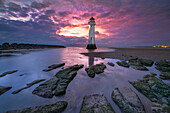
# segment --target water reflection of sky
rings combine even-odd
[[[0,73],[12,70],[20,70],[13,74],[0,78],[0,85],[5,86],[12,86],[12,89],[0,96],[0,112],[4,112],[9,110],[20,109],[33,106],[42,105],[53,103],[60,100],[65,100],[69,102],[68,106],[65,111],[65,113],[78,113],[80,110],[83,97],[86,95],[98,93],[100,94],[104,94],[113,107],[118,113],[120,112],[118,108],[111,99],[111,93],[113,89],[117,87],[120,88],[127,86],[131,88],[135,91],[137,91],[128,83],[128,79],[132,81],[138,79],[142,79],[143,76],[151,72],[160,73],[153,67],[148,68],[152,71],[140,71],[129,68],[120,67],[116,63],[119,59],[105,59],[89,57],[83,55],[79,53],[90,52],[84,48],[80,47],[66,47],[68,48],[53,49],[41,51],[37,51],[15,57],[0,58]],[[15,95],[11,94],[15,90],[25,87],[27,83],[31,82],[38,79],[49,79],[55,75],[61,68],[53,70],[49,72],[43,72],[42,70],[53,64],[64,63],[62,62],[66,63],[65,68],[72,65],[77,64],[83,64],[85,65],[83,69],[79,70],[77,75],[69,85],[65,95],[57,97],[53,97],[52,99],[48,99],[37,96],[32,94],[32,92],[40,83],[33,86],[27,89],[26,89]],[[102,61],[107,67],[104,73],[95,76],[95,78],[89,78],[85,72],[85,68],[94,63],[95,64],[101,63]],[[115,51],[107,48],[100,48],[94,51],[100,52],[103,51]],[[141,95],[140,97],[145,104],[149,102],[146,98]],[[116,65],[113,67],[107,65],[107,62],[112,62]],[[18,75],[25,73],[22,77]],[[149,108],[147,104],[146,107],[148,111]]]

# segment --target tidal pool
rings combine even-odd
[[[128,81],[133,81],[138,79],[142,79],[143,76],[152,72],[159,74],[159,72],[153,66],[149,67],[149,71],[143,71],[135,70],[131,68],[126,68],[118,66],[116,63],[120,59],[105,59],[90,57],[85,56],[79,53],[91,52],[86,49],[82,47],[65,47],[67,48],[51,49],[38,51],[34,51],[27,54],[19,55],[11,57],[0,57],[0,74],[7,71],[18,70],[18,72],[5,76],[0,78],[0,86],[12,86],[12,89],[1,95],[0,96],[0,112],[5,112],[11,110],[21,109],[25,108],[30,107],[55,103],[57,101],[64,100],[68,102],[68,105],[64,113],[79,113],[81,107],[82,101],[84,96],[92,94],[104,94],[107,99],[117,113],[120,113],[120,110],[115,103],[111,100],[111,93],[115,87],[116,88],[129,87],[138,94],[141,100],[145,107],[147,113],[151,113],[151,102],[144,96],[136,90],[130,85]],[[42,70],[53,64],[58,64],[61,63],[66,63],[65,68],[77,64],[84,64],[84,68],[80,69],[75,78],[71,82],[67,88],[65,95],[60,96],[49,99],[45,98],[32,94],[32,92],[40,83],[36,84],[29,88],[22,91],[17,94],[12,94],[12,92],[17,90],[26,86],[26,84],[39,79],[45,79],[47,80],[53,77],[61,68],[56,69],[48,72],[43,72]],[[107,67],[104,73],[95,75],[95,78],[90,78],[85,71],[85,68],[93,64],[98,64],[103,62]],[[98,48],[95,52],[110,51],[114,51],[114,49],[102,48]],[[113,62],[115,64],[114,68],[106,64],[109,62]],[[19,76],[22,75],[24,76]]]

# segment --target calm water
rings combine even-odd
[[[89,52],[85,48],[77,47],[66,47],[68,48],[54,49],[31,52],[27,54],[19,55],[12,57],[4,57],[0,58],[0,74],[7,71],[18,70],[18,72],[0,78],[0,86],[12,86],[12,89],[8,91],[0,96],[0,112],[4,113],[3,112],[11,110],[19,109],[36,106],[40,105],[44,105],[54,103],[57,101],[64,100],[68,102],[68,106],[64,113],[78,113],[80,110],[83,98],[86,95],[99,93],[100,94],[104,94],[116,112],[120,113],[119,109],[114,103],[111,99],[111,93],[113,89],[117,87],[121,88],[125,86],[132,88],[139,96],[144,104],[146,109],[148,113],[150,112],[150,101],[134,89],[128,82],[128,80],[133,81],[138,79],[142,79],[143,76],[151,72],[160,73],[153,67],[149,67],[150,71],[140,71],[129,68],[120,67],[116,64],[117,59],[105,59],[89,57],[85,56],[79,53]],[[84,64],[84,68],[80,69],[77,75],[69,85],[66,91],[65,95],[57,97],[54,96],[52,99],[48,99],[37,96],[32,94],[32,92],[38,85],[42,83],[42,82],[22,91],[17,94],[10,94],[14,91],[26,86],[26,84],[38,79],[45,79],[47,80],[54,76],[61,68],[53,70],[49,72],[43,72],[42,70],[53,64],[63,63],[63,62],[67,64],[63,68],[77,64]],[[97,64],[103,62],[107,67],[104,73],[96,75],[95,78],[90,78],[85,71],[85,68],[92,64]],[[112,49],[104,48],[100,48],[94,51],[115,51]],[[114,67],[107,65],[107,62],[111,62],[115,63]],[[22,77],[18,75],[24,74]]]

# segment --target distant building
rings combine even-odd
[[[91,16],[89,23],[88,21],[89,27],[89,35],[88,44],[86,48],[87,49],[96,49],[95,38],[95,27],[96,23],[95,25],[95,19],[92,17]]]

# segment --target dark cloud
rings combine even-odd
[[[30,16],[26,13],[23,12],[18,15],[21,17],[26,17]]]
[[[8,9],[11,11],[13,11],[17,12],[21,11],[21,6],[12,2],[11,2],[6,5],[8,5]]]
[[[64,11],[62,12],[58,12],[58,15],[64,17],[68,16],[70,13],[69,11]]]
[[[104,18],[110,16],[111,12],[111,11],[106,13],[102,13],[98,16],[96,17],[99,18]]]
[[[51,16],[55,15],[55,10],[46,10],[45,15]]]
[[[40,3],[35,1],[33,3],[32,1],[31,7],[39,10],[40,9],[42,9],[47,7],[51,4],[48,2]]]
[[[71,18],[79,20],[82,18],[74,16]]]

